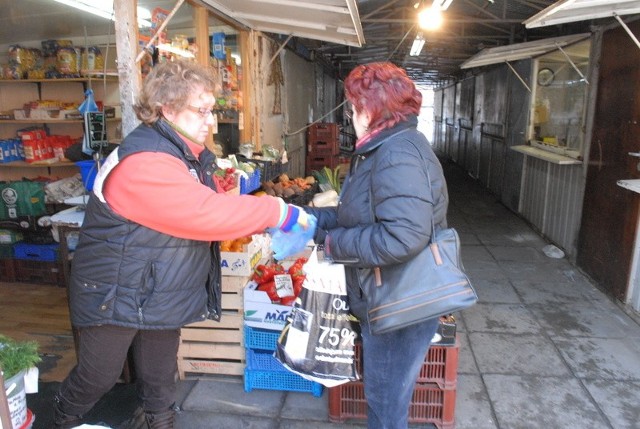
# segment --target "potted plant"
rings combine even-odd
[[[38,343],[34,341],[19,342],[0,334],[0,367],[3,372],[4,379],[7,380],[22,371],[25,371],[39,363],[41,359],[38,353]]]
[[[0,368],[3,372],[4,386],[8,400],[12,423],[12,427],[22,427],[27,419],[28,412],[26,404],[25,375],[29,369],[34,368],[41,359],[38,353],[38,343],[33,341],[19,342],[0,334]]]

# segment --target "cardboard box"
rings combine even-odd
[[[252,274],[254,268],[262,258],[262,246],[254,241],[244,245],[242,252],[221,252],[221,263],[222,275],[227,276],[248,276]]]
[[[282,330],[293,307],[282,305],[272,303],[266,292],[255,290],[258,286],[256,282],[251,281],[244,287],[244,321],[245,325],[256,328],[275,330]]]

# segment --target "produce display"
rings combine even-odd
[[[292,305],[302,289],[302,285],[305,279],[305,275],[303,269],[304,264],[308,261],[306,257],[300,257],[286,270],[281,263],[262,264],[257,265],[251,278],[254,281],[258,284],[257,290],[267,293],[272,302],[281,305]]]
[[[298,195],[302,195],[307,190],[311,189],[316,181],[312,175],[305,178],[298,177],[298,178],[291,179],[287,174],[284,173],[278,176],[277,181],[266,181],[261,184],[266,194],[283,198],[289,198]]]
[[[220,250],[224,252],[243,252],[243,245],[250,243],[252,240],[252,235],[244,237],[232,240],[226,240],[221,242],[221,246]]]
[[[228,167],[230,168],[216,170],[213,177],[217,188],[225,192],[229,191],[234,188],[238,187],[238,177],[236,174],[236,169],[232,167]]]

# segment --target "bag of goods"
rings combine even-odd
[[[327,387],[332,387],[359,379],[355,359],[355,341],[359,334],[359,324],[354,316],[350,314],[346,290],[346,282],[343,265],[318,260],[316,248],[303,268],[306,275],[302,288],[278,340],[275,356],[286,368],[308,380],[320,383]]]

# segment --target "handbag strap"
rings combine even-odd
[[[432,211],[433,213],[431,217],[431,229],[432,235],[431,233],[430,243],[434,241],[435,235],[435,221],[434,223],[435,207],[436,201],[433,192],[433,188],[431,183],[429,169],[428,164],[424,159],[421,154],[419,150],[418,151],[420,156],[425,163],[426,173],[427,177],[427,181],[433,203],[433,209]]]

